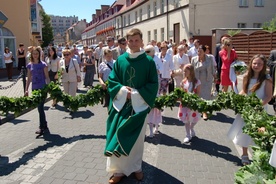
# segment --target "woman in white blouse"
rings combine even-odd
[[[57,55],[56,49],[54,47],[50,47],[48,50],[48,55],[45,60],[46,64],[47,62],[49,76],[50,80],[51,81],[56,82],[58,78],[58,71],[60,67],[60,59]],[[53,99],[52,107],[56,106],[56,101],[57,100]]]
[[[72,96],[76,96],[76,93],[78,80],[81,76],[80,69],[78,62],[76,59],[71,58],[71,53],[70,49],[66,49],[62,51],[64,58],[65,59],[61,59],[60,62],[60,69],[62,72],[62,83],[64,88],[64,92]]]
[[[12,57],[12,53],[7,46],[6,48],[5,46],[4,53],[4,57],[7,73],[9,82],[10,81],[12,81],[12,76],[13,64]]]
[[[173,75],[175,87],[180,87],[180,84],[183,79],[183,69],[185,65],[190,63],[188,55],[184,53],[185,49],[185,48],[183,45],[179,45],[177,49],[177,54],[173,56],[174,70]]]

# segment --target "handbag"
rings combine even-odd
[[[175,86],[174,85],[174,80],[172,76],[169,80],[168,85],[168,92],[170,93],[174,91]]]
[[[15,59],[12,55],[11,59],[14,63]]]
[[[74,67],[76,72],[77,78],[77,82],[81,82],[81,77],[77,75],[77,71],[73,60],[72,59]]]

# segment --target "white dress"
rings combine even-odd
[[[271,154],[269,162],[270,165],[276,168],[276,140],[275,140]]]
[[[234,121],[227,134],[228,138],[234,142],[234,144],[238,145],[242,147],[248,147],[248,146],[253,144],[253,142],[250,136],[246,134],[244,134],[242,129],[245,124],[245,123],[240,114],[237,114],[237,115]],[[264,99],[265,95],[265,81],[264,81],[259,89],[255,92],[257,97],[261,99]],[[257,80],[258,79],[251,79],[250,81],[249,88],[247,89],[251,89],[254,84],[256,84]],[[264,107],[266,111],[266,104]],[[250,93],[251,92],[247,93],[250,94]]]

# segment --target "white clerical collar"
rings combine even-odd
[[[131,53],[129,47],[126,51],[129,55],[130,58],[136,58],[140,55],[144,53],[144,49],[143,51],[141,48],[139,52]]]

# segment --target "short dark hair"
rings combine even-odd
[[[21,43],[20,42],[19,47],[24,46],[24,45],[25,44]]]
[[[125,37],[122,37],[118,39],[118,43],[120,44],[126,42],[126,41]]]

